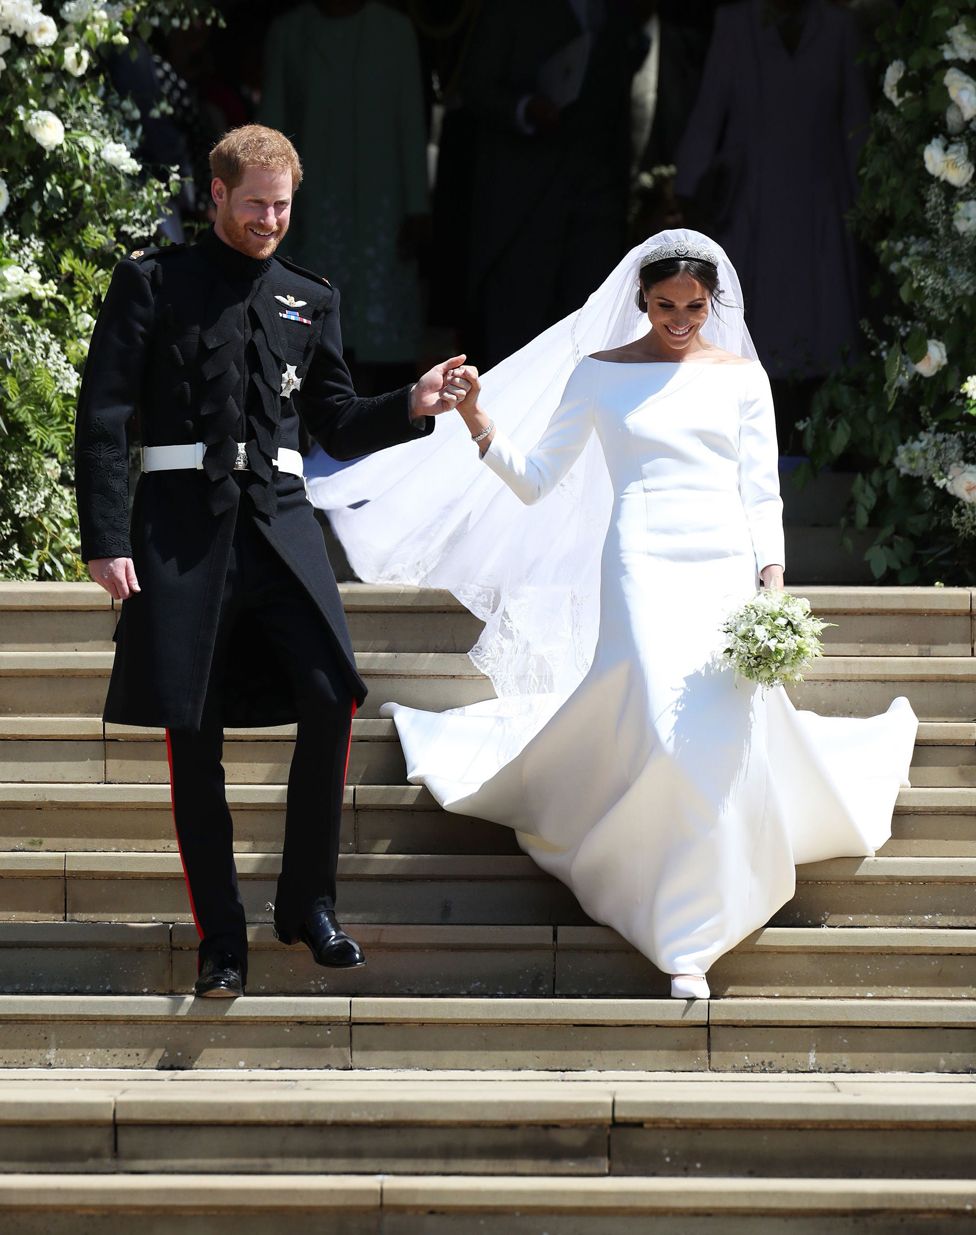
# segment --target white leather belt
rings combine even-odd
[[[204,443],[198,443],[148,447],[143,447],[141,451],[142,471],[147,472],[178,470],[202,470],[206,447]],[[302,456],[297,450],[279,449],[273,464],[281,471],[299,477],[304,477]],[[233,470],[248,470],[245,443],[238,443],[238,451]]]

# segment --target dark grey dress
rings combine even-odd
[[[858,56],[855,19],[823,0],[811,0],[801,41],[791,54],[776,28],[762,24],[760,0],[745,0],[719,9],[700,92],[678,151],[677,193],[689,198],[708,184],[715,196],[714,234],[727,250],[741,277],[750,326],[764,365],[772,377],[813,377],[836,369],[846,348],[856,348],[858,337],[858,277],[855,247],[844,220],[857,195],[857,162],[870,109]]]

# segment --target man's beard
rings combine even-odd
[[[225,225],[226,234],[231,245],[251,257],[262,260],[272,256],[287,232],[287,225],[276,224],[273,233],[266,238],[257,235],[248,229],[252,224],[242,223],[231,217]]]

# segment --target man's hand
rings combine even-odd
[[[115,600],[126,600],[133,594],[141,591],[135,572],[133,559],[125,557],[102,558],[89,560],[88,567],[90,578],[102,587]]]
[[[463,378],[460,369],[467,357],[463,354],[436,365],[421,377],[415,385],[410,395],[410,416],[415,419],[454,410],[470,389],[469,383]]]

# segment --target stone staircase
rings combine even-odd
[[[444,814],[423,790],[408,786],[392,725],[376,716],[386,698],[438,708],[485,698],[491,690],[465,657],[478,625],[445,594],[347,585],[344,598],[371,697],[354,726],[341,861],[341,914],[368,949],[367,969],[344,974],[315,968],[305,950],[275,943],[264,907],[274,886],[291,734],[287,729],[230,732],[225,762],[235,816],[242,892],[252,924],[248,998],[228,1003],[190,999],[196,948],[173,831],[162,734],[101,724],[115,612],[92,585],[0,585],[0,1231],[38,1235],[97,1232],[266,1233],[283,1220],[332,1235],[783,1235],[939,1235],[976,1228],[976,672],[973,595],[968,589],[800,588],[830,622],[828,653],[793,697],[823,713],[870,714],[905,692],[922,719],[909,788],[899,796],[892,841],[876,856],[801,867],[795,900],[712,971],[713,1001],[687,1005],[664,999],[666,980],[612,932],[589,922],[569,894],[521,855],[506,829]]]

